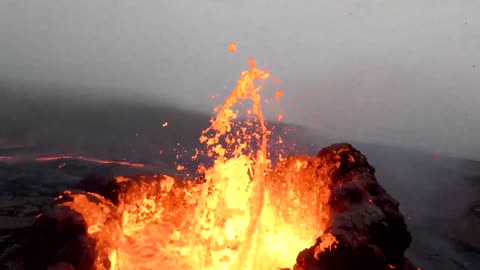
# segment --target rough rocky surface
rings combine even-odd
[[[473,270],[480,269],[480,251],[475,244],[478,228],[477,204],[465,210],[467,217],[462,217],[461,213],[457,211],[455,216],[448,220],[435,217],[436,221],[424,218],[427,213],[447,213],[444,208],[448,208],[467,196],[460,197],[452,192],[462,184],[468,188],[479,187],[480,164],[475,162],[475,169],[459,168],[453,161],[435,160],[431,159],[408,154],[408,158],[401,158],[401,152],[396,149],[385,151],[379,151],[376,145],[371,152],[365,151],[364,146],[361,151],[368,154],[369,160],[373,160],[381,183],[392,194],[401,201],[403,212],[414,217],[406,219],[414,239],[406,254],[420,269],[451,270]],[[33,269],[75,269],[77,259],[70,257],[71,261],[58,261],[58,254],[68,257],[67,251],[57,253],[45,250],[49,247],[61,246],[70,241],[85,241],[83,248],[89,250],[90,239],[84,237],[84,230],[75,229],[84,222],[74,218],[76,213],[63,213],[68,216],[73,215],[72,220],[79,221],[77,225],[62,226],[65,236],[72,235],[72,231],[79,232],[79,237],[51,240],[48,227],[39,224],[58,224],[58,220],[49,218],[35,219],[36,214],[50,209],[52,198],[65,189],[78,189],[102,193],[106,190],[113,190],[97,183],[108,180],[111,175],[149,174],[137,168],[131,171],[118,171],[119,167],[115,165],[97,165],[86,162],[69,163],[60,169],[63,161],[40,163],[18,163],[0,162],[0,187],[2,193],[0,203],[0,269],[29,269],[10,262],[27,259],[19,251],[30,245],[28,250],[32,253],[40,252],[51,261],[35,264],[27,264]],[[375,175],[366,159],[352,164],[345,162],[345,166],[332,170],[339,175],[345,175],[359,167],[368,174]],[[312,255],[311,248],[302,252],[307,269],[322,269]],[[435,203],[436,208],[430,206],[430,201],[439,202],[438,198],[443,198],[447,193],[452,202],[446,204]],[[330,153],[339,147],[334,145],[323,152]],[[348,154],[339,155],[339,160],[349,160]],[[475,179],[459,177],[470,172]],[[99,175],[105,175],[105,179],[93,179]],[[85,249],[80,252],[73,252],[81,257]],[[452,175],[451,171],[458,171],[459,176]],[[115,199],[116,195],[112,192],[110,199]],[[92,171],[100,172],[91,177]],[[459,190],[457,194],[464,194],[463,190]],[[426,211],[412,213],[418,209]],[[459,226],[462,230],[452,230]],[[356,205],[365,205],[364,201]],[[357,267],[352,269],[370,269]],[[382,250],[380,257],[385,257]],[[77,182],[83,178],[82,183]]]
[[[318,239],[316,244],[310,248],[303,251],[298,256],[294,270],[320,270],[387,269],[392,266],[398,269],[407,266],[404,257],[405,250],[409,247],[412,238],[408,230],[403,217],[399,210],[399,203],[384,190],[375,177],[375,170],[368,162],[365,156],[349,144],[336,144],[322,149],[317,155],[329,169],[327,173],[332,182],[332,193],[329,203],[332,210],[332,217],[327,231],[336,237],[338,242],[325,252],[316,255],[316,251],[322,243],[322,239]]]
[[[85,222],[82,216],[68,208],[62,206],[53,208],[51,213],[39,215],[32,227],[17,233],[15,243],[3,254],[1,260],[7,262],[3,266],[7,269],[21,269],[25,270],[46,269],[65,269],[88,270],[92,269],[96,258],[95,241],[87,235]]]

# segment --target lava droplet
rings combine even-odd
[[[275,98],[277,102],[280,102],[280,99],[283,94],[282,90],[278,89],[277,89],[275,93]]]
[[[228,48],[230,52],[233,52],[231,53],[235,52],[237,48],[236,49],[236,44],[232,42],[229,44],[229,48]]]

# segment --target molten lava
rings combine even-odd
[[[54,160],[73,159],[81,160],[102,164],[116,164],[125,166],[138,167],[144,167],[144,164],[138,163],[132,163],[124,161],[104,160],[79,156],[63,155],[59,156],[55,156],[39,157],[34,159],[37,161],[50,161]]]
[[[202,166],[198,169],[204,173],[204,179],[195,181],[179,180],[163,175],[143,177],[140,181],[119,177],[116,183],[126,188],[117,205],[99,195],[91,193],[72,195],[75,200],[62,203],[84,216],[89,235],[96,240],[96,269],[167,269],[222,270],[270,270],[293,267],[299,251],[313,245],[319,235],[325,240],[318,252],[322,252],[336,241],[332,234],[323,234],[330,217],[330,210],[327,203],[330,196],[328,177],[323,177],[319,159],[305,155],[283,159],[273,169],[267,147],[269,134],[262,112],[260,90],[260,83],[269,77],[269,73],[257,68],[254,60],[250,58],[250,70],[244,71],[236,87],[217,111],[217,117],[211,120],[211,126],[202,133],[200,139],[207,147],[206,155],[214,159],[214,165],[208,168]],[[240,113],[234,108],[243,102],[252,105],[246,111],[244,120],[238,120]],[[277,90],[276,99],[280,100],[281,92]]]
[[[6,156],[0,156],[0,161],[28,161],[32,160],[42,162],[54,161],[59,160],[81,160],[101,164],[113,164],[140,168],[146,166],[141,163],[133,163],[125,161],[111,160],[107,160],[80,156],[66,155],[59,155],[57,156],[43,156],[33,157],[33,159],[30,157]],[[64,162],[61,166],[62,167],[66,165]]]

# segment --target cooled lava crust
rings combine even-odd
[[[334,235],[339,242],[315,258],[315,249],[321,244],[322,240],[318,238],[316,244],[310,248],[300,252],[294,270],[345,270],[362,269],[366,270],[395,269],[415,269],[404,257],[404,252],[409,246],[412,239],[405,223],[404,217],[399,210],[399,203],[387,193],[385,189],[380,185],[375,176],[375,170],[362,153],[349,144],[344,143],[331,145],[320,150],[317,155],[327,167],[331,168],[327,173],[331,180],[331,186],[332,194],[329,201],[332,213],[332,217],[327,231]]]

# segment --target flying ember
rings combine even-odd
[[[320,235],[324,240],[316,253],[321,253],[337,240],[332,234],[324,234],[331,213],[327,203],[330,195],[327,178],[319,184],[319,160],[305,155],[280,160],[276,167],[272,166],[270,154],[267,150],[269,132],[262,112],[261,83],[271,75],[258,67],[252,57],[249,61],[250,69],[242,72],[236,86],[221,106],[216,109],[216,117],[212,119],[210,127],[202,132],[199,140],[207,146],[205,154],[214,161],[211,167],[199,166],[204,176],[202,180],[178,180],[171,177],[160,175],[145,177],[139,182],[125,178],[117,178],[117,184],[129,187],[116,205],[99,195],[93,193],[73,195],[74,201],[63,203],[82,215],[87,225],[89,236],[96,240],[97,259],[95,268],[125,270],[136,269],[249,270],[274,270],[291,267],[295,264],[298,252],[313,245]],[[237,108],[239,104],[250,105],[242,114]],[[279,89],[276,94],[276,101],[282,94]],[[177,170],[183,170],[184,166],[178,164]],[[85,198],[95,197],[96,203]],[[230,50],[234,51],[234,46],[230,45]]]

